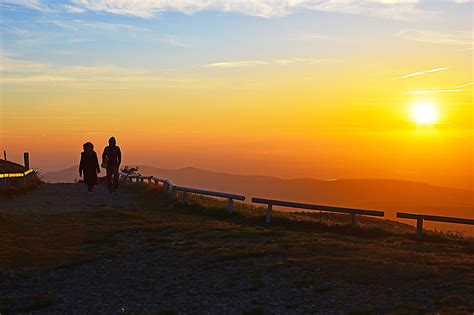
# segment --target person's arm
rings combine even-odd
[[[120,147],[117,146],[117,150],[118,150],[117,154],[118,164],[120,167],[122,157],[121,156],[121,152]]]
[[[109,147],[105,147],[102,155],[102,160],[103,162],[106,158],[107,154],[107,148]]]
[[[82,177],[83,167],[84,162],[83,159],[83,155],[81,154],[80,162],[79,167],[79,176]]]
[[[101,172],[98,160],[97,154],[94,154],[96,167],[97,173],[100,173]]]

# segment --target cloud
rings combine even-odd
[[[0,4],[3,4],[21,6],[30,9],[37,10],[43,12],[49,12],[50,8],[42,3],[38,0],[0,0]]]
[[[189,47],[190,45],[184,42],[179,38],[177,36],[171,35],[165,35],[167,36],[163,36],[160,40],[162,42],[169,45],[179,47]]]
[[[319,64],[329,64],[338,63],[342,61],[338,59],[324,58],[288,58],[286,59],[277,59],[273,60],[273,62],[281,65],[286,65],[298,63]]]
[[[456,88],[461,88],[469,86],[474,85],[474,82],[469,82],[471,83],[467,83],[462,85],[457,86]]]
[[[450,89],[446,90],[421,90],[409,91],[403,92],[404,94],[419,95],[424,95],[440,93],[456,93],[466,91],[464,90],[453,89]]]
[[[90,66],[55,66],[50,64],[42,63],[21,59],[17,56],[4,52],[0,53],[0,74],[3,82],[23,82],[80,81],[87,81],[106,80],[117,81],[126,78],[150,75],[150,70],[137,68],[127,68],[114,65]]]
[[[312,64],[328,64],[339,63],[343,61],[339,59],[323,58],[307,58],[293,57],[295,58],[276,59],[268,61],[262,60],[254,60],[232,61],[228,61],[206,64],[200,67],[213,68],[246,68],[253,67],[261,65],[275,64],[284,66],[289,65],[301,63]]]
[[[402,30],[397,34],[401,39],[416,41],[426,43],[438,44],[453,45],[472,45],[474,33],[466,31],[450,32],[442,32],[427,30]]]
[[[246,15],[269,18],[285,16],[300,11],[305,10],[331,12],[350,14],[361,14],[399,20],[415,20],[424,16],[433,15],[433,12],[423,11],[417,8],[418,0],[404,0],[400,1],[394,0],[273,0],[269,1],[255,0],[230,0],[226,1],[220,0],[154,0],[138,1],[116,0],[74,0],[75,4],[89,10],[122,15],[128,15],[143,18],[150,18],[165,11],[176,11],[187,15],[206,10],[238,13]]]
[[[220,62],[203,65],[202,66],[202,67],[211,68],[244,68],[253,67],[259,65],[263,65],[267,64],[267,62],[260,60],[248,60],[244,61],[230,61]]]
[[[64,4],[63,6],[66,11],[70,13],[80,14],[85,12],[86,10],[83,8],[75,6],[67,5],[69,4]]]
[[[416,72],[401,76],[402,77],[393,78],[396,80],[409,78],[413,77],[437,72],[447,70],[453,67],[438,67],[440,68],[436,68],[420,71]]]
[[[130,31],[148,31],[150,30],[142,27],[127,24],[113,23],[97,22],[82,20],[45,20],[41,23],[48,23],[53,24],[64,29],[74,31],[79,31],[82,29],[87,28],[96,30],[111,31],[127,30]]]
[[[18,58],[14,58],[13,55],[5,52],[0,52],[0,74],[3,73],[34,73],[43,71],[47,70],[49,66],[47,64],[32,62],[33,61],[23,60]]]

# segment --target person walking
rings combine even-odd
[[[79,167],[79,176],[84,178],[84,183],[87,185],[88,193],[91,194],[95,185],[98,183],[98,175],[101,171],[99,166],[97,154],[94,150],[94,145],[90,142],[86,142],[83,146],[83,152],[81,153],[81,157]]]
[[[119,169],[121,162],[121,152],[120,147],[116,145],[116,140],[113,136],[109,140],[109,146],[105,147],[104,151],[102,155],[102,167],[106,169],[107,182],[109,193],[114,194],[118,194]]]

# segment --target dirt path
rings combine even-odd
[[[56,213],[77,212],[90,211],[101,207],[122,208],[132,210],[137,209],[137,200],[130,194],[125,193],[118,195],[113,195],[109,194],[105,185],[97,185],[92,195],[88,194],[85,185],[79,184],[45,184],[36,190],[28,194],[16,196],[12,198],[5,199],[0,199],[0,212],[31,213],[51,214]]]

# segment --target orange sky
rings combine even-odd
[[[273,175],[286,178],[303,177],[328,178],[390,178],[414,180],[446,186],[473,188],[473,164],[472,16],[466,13],[466,4],[439,4],[436,15],[427,14],[434,8],[421,4],[399,6],[400,17],[364,13],[365,7],[353,12],[289,12],[277,17],[262,17],[240,12],[226,12],[225,18],[217,13],[208,12],[185,15],[166,13],[159,17],[126,16],[85,12],[80,19],[55,11],[11,11],[6,14],[12,22],[2,29],[0,147],[7,150],[11,159],[21,161],[22,151],[30,151],[33,166],[45,171],[77,165],[82,143],[92,141],[100,152],[111,134],[116,136],[126,163],[172,168],[192,166],[233,173]],[[416,102],[430,102],[436,107],[438,118],[432,124],[420,125],[412,119],[411,110]],[[61,20],[61,25],[40,24],[47,18]],[[221,32],[217,26],[234,31],[232,39]],[[320,23],[329,26],[326,31],[314,31]],[[400,5],[386,2],[376,9]],[[421,19],[408,19],[414,13]],[[171,34],[162,34],[163,27]],[[102,28],[90,28],[91,23]]]

